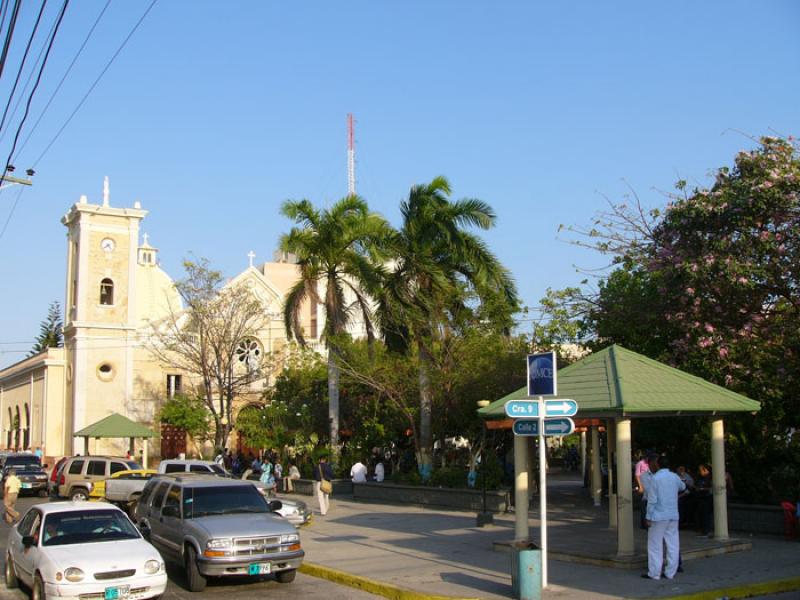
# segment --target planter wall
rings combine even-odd
[[[389,483],[370,483],[352,484],[353,494],[353,499],[358,501],[427,506],[431,506],[456,510],[465,510],[479,512],[483,509],[482,491],[469,489],[454,489],[401,485]],[[509,491],[486,491],[486,508],[488,512],[497,513],[506,512],[510,504],[509,499]]]
[[[351,480],[347,479],[335,479],[333,482],[333,495],[351,495],[353,492],[353,484]],[[303,479],[293,480],[293,483],[295,493],[311,496],[313,495],[313,479]]]
[[[728,504],[728,516],[729,528],[733,531],[751,533],[776,534],[781,536],[784,532],[784,522],[783,511],[781,506],[763,505]]]

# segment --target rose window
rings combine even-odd
[[[262,354],[262,350],[258,341],[252,338],[244,338],[239,344],[236,350],[236,355],[240,363],[241,363],[250,370],[254,370],[260,365]]]

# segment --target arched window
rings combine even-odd
[[[113,305],[114,299],[114,284],[112,280],[108,278],[106,278],[101,281],[100,286],[100,305]]]

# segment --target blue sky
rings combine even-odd
[[[605,260],[558,239],[558,224],[586,224],[604,205],[602,194],[621,199],[625,178],[650,206],[664,204],[656,189],[669,189],[678,177],[703,185],[711,169],[731,162],[736,151],[753,145],[743,134],[799,134],[800,3],[794,2],[481,2],[475,1],[229,2],[160,0],[63,134],[36,167],[35,185],[24,192],[0,245],[0,365],[23,357],[52,299],[64,300],[65,230],[58,220],[82,194],[99,203],[105,174],[111,178],[111,205],[129,206],[137,199],[151,212],[142,225],[169,275],[181,276],[181,259],[193,251],[231,276],[246,268],[250,249],[266,261],[289,224],[278,212],[282,200],[304,198],[326,205],[346,194],[346,113],[355,114],[358,192],[378,211],[396,224],[399,204],[411,185],[444,173],[451,180],[456,197],[473,196],[489,202],[498,213],[498,226],[485,236],[500,258],[513,272],[525,303],[534,307],[547,289],[576,285],[582,278],[573,266],[596,267]],[[36,160],[150,2],[115,0],[33,136],[14,162],[21,172]],[[32,108],[24,139],[104,3],[98,0],[71,3]],[[0,193],[0,227],[6,220],[17,191]],[[28,4],[19,26],[29,28],[37,6]],[[0,78],[1,99],[7,98],[13,71]],[[0,141],[0,157],[8,154],[12,129]]]

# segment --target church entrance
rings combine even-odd
[[[161,424],[161,459],[177,458],[182,453],[186,453],[186,430],[167,424]]]

